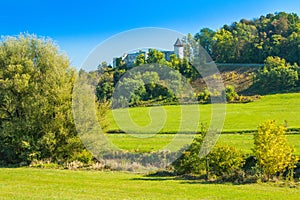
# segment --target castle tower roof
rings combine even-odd
[[[179,38],[178,37],[174,45],[176,47],[183,47],[183,45]]]

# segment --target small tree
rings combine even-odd
[[[176,173],[179,174],[200,174],[202,170],[205,170],[205,160],[204,158],[200,158],[199,154],[203,140],[204,137],[203,134],[198,134],[195,138],[193,142],[188,149],[186,149],[180,157],[172,164],[174,167]]]
[[[228,87],[227,85],[225,89],[226,99],[229,103],[230,102],[234,101],[236,97],[237,99],[238,95],[235,91],[235,88],[232,86],[228,85]]]
[[[259,125],[257,133],[254,134],[254,147],[253,151],[258,161],[258,163],[262,169],[268,180],[277,173],[283,173],[288,167],[291,171],[294,168],[297,161],[297,157],[293,155],[294,148],[290,147],[284,135],[285,133],[285,128],[282,126],[277,126],[275,121],[267,121]]]
[[[199,155],[204,139],[205,136],[207,132],[207,126],[203,124],[202,123],[200,132],[196,135],[192,143],[187,149],[183,151],[182,155],[175,161],[172,164],[177,174],[200,174],[201,172],[202,171],[206,170],[206,158],[200,157]]]
[[[231,147],[224,145],[225,146],[221,146],[215,147],[212,151],[208,156],[210,171],[210,173],[212,173],[218,176],[225,175],[223,174],[231,175],[235,172],[241,169],[245,162],[244,158],[241,152],[236,149],[235,147]]]
[[[258,71],[257,75],[256,76],[256,83],[257,87],[259,87],[262,93],[278,91],[287,90],[292,88],[296,86],[299,78],[298,77],[298,72],[299,68],[297,64],[292,65],[286,62],[285,59],[281,59],[280,57],[268,57],[265,61],[265,65],[263,69]]]

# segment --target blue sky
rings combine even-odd
[[[185,34],[190,33],[194,34],[202,28],[207,27],[213,29],[217,29],[226,24],[230,24],[243,18],[250,19],[256,18],[262,15],[281,11],[297,13],[300,16],[300,0],[249,0],[245,1],[241,0],[200,0],[180,1],[162,0],[134,1],[130,0],[126,1],[92,1],[88,0],[82,1],[61,1],[54,0],[50,1],[20,0],[8,0],[6,1],[1,1],[0,24],[0,35],[17,35],[24,32],[52,38],[59,45],[61,49],[67,53],[71,60],[72,65],[78,67],[82,64],[89,53],[97,45],[106,39],[114,35],[134,28],[153,27],[169,28]]]

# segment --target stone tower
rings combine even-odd
[[[183,59],[184,57],[184,47],[182,43],[179,38],[178,38],[175,43],[174,46],[174,53],[179,57],[177,58]]]

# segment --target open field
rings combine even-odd
[[[252,130],[256,130],[258,125],[264,121],[270,119],[275,119],[281,124],[286,125],[290,128],[300,128],[300,93],[291,93],[289,94],[279,94],[264,96],[259,101],[243,104],[226,104],[226,116],[223,131],[226,132],[231,132]],[[200,122],[209,124],[211,116],[211,105],[207,105],[194,105],[172,106],[162,106],[166,111],[159,111],[158,108],[152,107],[144,107],[130,108],[129,111],[131,118],[137,125],[143,126],[139,129],[142,133],[148,124],[151,124],[151,127],[157,127],[162,126],[160,132],[169,133],[176,133],[179,129],[181,118],[180,114],[181,112],[181,107],[185,110],[184,127],[181,131],[196,131],[189,128],[195,126],[194,121],[188,119],[194,119],[197,109],[200,109]],[[115,116],[119,116],[120,120],[119,119],[120,124],[127,126],[129,123],[128,119],[124,113],[126,110],[119,109],[114,111]],[[109,116],[110,125],[107,129],[112,131],[120,129],[116,123],[111,112]],[[161,126],[164,119],[162,113],[166,112],[166,122]],[[149,118],[152,113],[153,119]]]
[[[156,150],[161,149],[166,145],[170,143],[174,137],[174,134],[156,134],[155,136],[147,138],[139,138],[131,136],[127,134],[109,134],[108,137],[111,142],[120,148],[126,150],[136,151],[143,152],[148,152]],[[231,146],[235,147],[240,150],[246,154],[251,152],[251,148],[253,148],[253,134],[221,134],[218,141],[217,145],[222,144]],[[290,144],[295,147],[295,154],[300,155],[300,134],[294,134],[290,135],[286,135],[287,138]],[[189,140],[189,135],[183,134],[181,136],[182,140],[185,140],[187,144]]]
[[[108,172],[86,171],[51,170],[41,169],[19,168],[12,169],[2,168],[0,171],[0,198],[3,199],[93,199],[240,199],[299,199],[300,193],[300,188],[295,188],[281,187],[272,183],[240,185],[226,184],[213,184],[201,182],[197,180],[184,180],[172,177],[150,177],[140,174],[133,174],[122,172]]]
[[[279,124],[288,125],[288,128],[300,128],[300,93],[292,93],[290,94],[280,94],[264,96],[258,101],[245,104],[227,104],[226,117],[223,132],[239,132],[256,130],[258,125],[264,121],[270,119],[275,119]],[[136,137],[136,135],[124,134],[108,134],[109,140],[117,146],[123,149],[144,152],[154,151],[162,148],[171,142],[174,137],[172,133],[176,133],[180,125],[180,120],[181,106],[164,106],[166,117],[166,123],[162,126],[163,114],[158,107],[146,107],[130,108],[129,111],[130,116],[135,123],[141,126],[140,131],[141,133],[145,132],[144,127],[151,123],[150,127],[161,126],[163,128],[158,132],[170,134],[162,134],[148,135],[144,133],[143,138]],[[246,153],[250,153],[253,146],[253,138],[252,134],[226,134],[222,133],[217,144],[225,144],[236,147]],[[184,131],[194,131],[188,128],[195,126],[193,120],[187,120],[195,117],[195,110],[200,109],[200,122],[209,123],[211,105],[186,105],[182,106],[186,111],[188,117],[184,121]],[[296,154],[300,156],[300,134],[287,135],[288,140],[296,149]],[[114,115],[118,116],[121,124],[125,126],[129,124],[126,117],[126,110],[114,110]],[[113,119],[111,112],[108,119],[112,122],[108,130],[118,130],[119,128]],[[188,142],[189,135],[182,134],[181,139]],[[130,125],[124,128],[130,129]],[[150,117],[152,114],[152,120]]]

